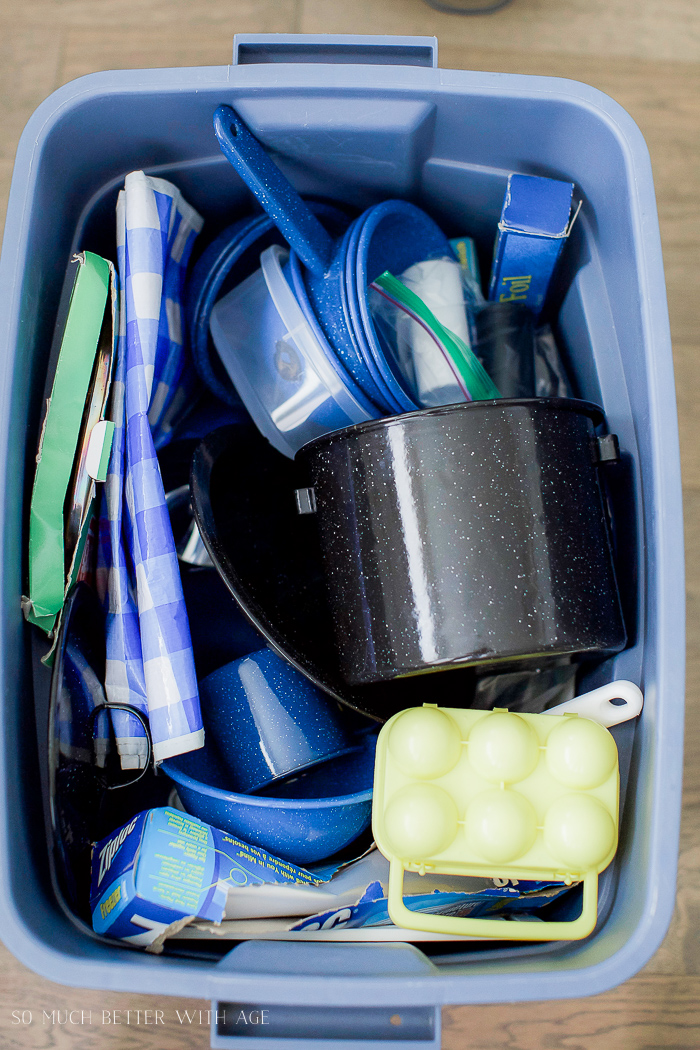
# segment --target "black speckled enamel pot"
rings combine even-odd
[[[600,409],[586,402],[562,399],[484,401],[421,411],[355,426],[309,443],[296,456],[315,493],[321,548],[342,673],[350,683],[369,683],[454,665],[554,654],[619,652],[626,642],[598,473],[600,468],[596,429],[605,421]]]

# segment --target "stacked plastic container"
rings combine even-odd
[[[639,130],[620,106],[592,88],[566,80],[437,69],[436,42],[425,38],[245,37],[236,38],[233,66],[99,73],[68,84],[41,105],[24,131],[17,154],[0,269],[0,358],[3,368],[0,461],[3,482],[0,665],[4,701],[0,710],[0,928],[6,943],[25,964],[60,983],[196,997],[266,1008],[270,1024],[262,1037],[249,1038],[232,1023],[220,1022],[212,1035],[216,1046],[332,1046],[437,1046],[440,1005],[579,996],[602,991],[628,978],[646,962],[664,936],[674,904],[682,762],[684,623],[680,474],[671,355],[656,207],[648,154]],[[586,941],[507,948],[501,943],[393,945],[249,941],[220,958],[149,957],[101,940],[66,914],[50,882],[42,814],[42,755],[47,713],[33,703],[41,694],[43,669],[32,667],[29,631],[21,616],[27,485],[32,476],[43,379],[60,287],[70,252],[79,248],[113,256],[114,200],[126,172],[140,168],[172,180],[206,219],[211,236],[249,209],[247,194],[210,134],[212,112],[222,103],[233,105],[300,191],[365,207],[384,198],[404,197],[427,209],[449,234],[472,234],[485,256],[493,239],[509,171],[573,180],[584,199],[560,278],[559,332],[580,397],[601,404],[623,450],[615,510],[618,574],[631,642],[626,650],[582,678],[582,691],[618,677],[641,683],[647,701],[636,732],[620,850],[601,880],[601,907],[597,929]]]

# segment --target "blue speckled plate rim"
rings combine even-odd
[[[368,327],[373,325],[367,305],[368,288],[363,284],[365,310],[363,311],[360,301],[360,280],[358,268],[358,257],[360,241],[367,223],[373,220],[378,208],[383,208],[382,204],[364,213],[355,225],[346,261],[345,278],[345,296],[349,313],[349,322],[356,336],[362,356],[367,368],[383,392],[386,399],[391,403],[393,412],[403,413],[421,408],[404,387],[399,377],[395,375],[390,363],[384,354],[376,351],[368,335]],[[369,336],[374,336],[374,332],[369,330]]]
[[[373,786],[353,794],[316,799],[279,799],[268,796],[260,796],[234,793],[207,784],[172,766],[172,760],[167,760],[161,763],[161,769],[175,782],[198,793],[218,800],[222,802],[235,803],[270,809],[289,810],[301,809],[310,811],[370,801],[373,795]]]
[[[303,278],[301,261],[294,251],[290,248],[289,265],[291,281],[290,285],[309,325],[322,348],[327,358],[343,383],[355,399],[369,413],[381,412],[385,410],[377,405],[364,385],[359,382],[355,374],[349,370],[338,354],[333,348],[326,337],[308,299],[308,294]],[[375,384],[372,384],[372,391],[375,399],[378,393],[375,389]],[[360,365],[362,360],[357,350]]]

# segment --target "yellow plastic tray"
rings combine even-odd
[[[596,923],[598,874],[606,868],[616,852],[618,833],[619,777],[617,746],[607,728],[576,714],[515,714],[499,708],[491,712],[440,708],[429,704],[398,713],[387,722],[378,736],[373,801],[373,832],[378,847],[390,862],[388,905],[391,921],[405,928],[441,933],[502,937],[507,933],[501,920],[412,913],[402,902],[405,870],[519,879],[584,883],[581,915],[573,921],[540,923],[514,922],[507,924],[508,940],[577,940],[591,933]]]

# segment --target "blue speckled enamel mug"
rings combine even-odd
[[[255,792],[310,767],[352,751],[356,746],[336,706],[327,698],[302,674],[271,650],[267,648],[231,662],[208,675],[199,682],[200,699],[206,728],[211,733],[230,774],[230,788],[241,793]]]

